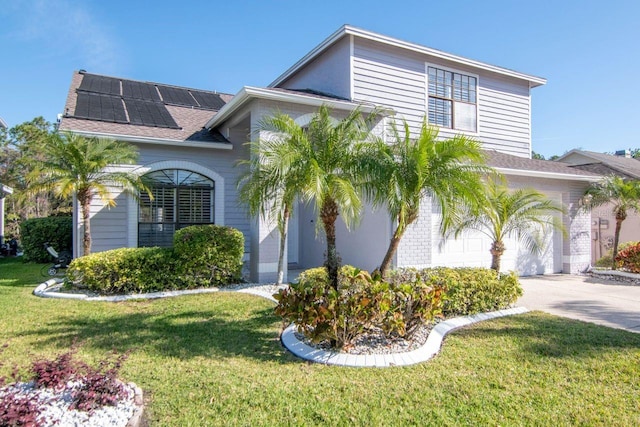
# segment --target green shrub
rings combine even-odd
[[[38,262],[42,263],[52,261],[51,257],[44,248],[44,243],[49,242],[54,249],[59,252],[72,250],[72,217],[50,217],[46,218],[35,218],[24,221],[20,224],[21,243],[24,253],[24,262]]]
[[[443,316],[448,317],[472,314],[497,310],[507,307],[515,302],[522,293],[522,289],[515,273],[499,274],[493,270],[482,268],[452,268],[439,267],[427,269],[401,269],[390,274],[388,279],[393,283],[423,283],[429,286],[440,286],[444,288]]]
[[[640,273],[640,243],[635,243],[634,245],[630,245],[619,251],[615,259],[616,263],[618,267],[633,273]]]
[[[431,287],[424,284],[392,284],[350,266],[343,266],[339,273],[339,287],[338,292],[330,286],[325,267],[308,270],[300,274],[299,281],[275,295],[278,302],[275,312],[282,317],[285,322],[294,322],[297,326],[298,330],[314,342],[329,341],[339,348],[349,346],[358,336],[373,329],[378,329],[387,335],[411,336],[418,326],[438,315],[442,299],[442,290],[438,287]]]
[[[595,267],[607,268],[611,268],[613,260],[611,255],[610,254],[602,257],[598,259],[595,263]]]
[[[67,272],[67,278],[73,286],[84,287],[101,294],[140,293],[175,289],[179,289],[181,284],[175,280],[174,272],[175,268],[175,262],[172,249],[152,247],[153,248],[124,248],[95,253],[75,259],[71,262]]]
[[[83,286],[101,294],[138,293],[212,286],[236,283],[240,280],[244,246],[242,233],[229,227],[211,226],[192,226],[178,231],[174,237],[174,248],[124,248],[96,253],[73,260],[67,272],[67,281],[73,286],[79,287]]]
[[[200,225],[187,227],[177,231],[174,236],[174,249],[176,260],[176,273],[184,284],[188,287],[194,287],[231,284],[240,281],[242,276],[242,260],[244,252],[244,236],[239,230],[229,227],[213,225]]]

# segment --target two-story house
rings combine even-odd
[[[562,219],[568,235],[557,232],[547,235],[546,250],[538,256],[527,252],[514,240],[508,242],[502,269],[515,269],[526,275],[557,272],[575,273],[590,266],[590,216],[579,209],[581,197],[588,184],[598,178],[593,174],[558,163],[531,159],[531,89],[544,84],[544,79],[344,25],[265,88],[245,87],[234,96],[205,91],[78,72],[74,73],[60,129],[90,136],[106,136],[135,144],[140,150],[139,165],[133,169],[154,181],[154,201],[119,195],[117,208],[108,210],[96,201],[92,213],[93,250],[168,244],[175,229],[193,223],[216,223],[236,227],[245,233],[247,258],[252,280],[269,281],[275,277],[278,252],[278,232],[274,225],[247,216],[246,210],[236,199],[236,184],[239,171],[234,162],[250,155],[245,143],[260,136],[255,132],[262,118],[277,111],[287,113],[303,126],[320,105],[329,105],[337,118],[358,106],[365,112],[379,106],[392,113],[382,118],[375,131],[383,132],[388,121],[406,118],[415,128],[426,114],[428,122],[438,127],[443,138],[463,133],[481,140],[490,164],[505,175],[511,188],[534,186],[568,209]],[[477,233],[443,243],[438,233],[439,215],[438,206],[426,203],[418,221],[407,232],[396,255],[395,266],[490,266],[489,241]],[[337,245],[344,262],[372,270],[381,262],[394,226],[386,212],[367,209],[357,230],[340,229]],[[289,263],[301,269],[321,265],[325,246],[315,224],[313,206],[298,206],[290,226],[287,258]],[[76,254],[81,243],[76,238]],[[82,226],[76,218],[77,230]]]

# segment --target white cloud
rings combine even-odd
[[[51,1],[43,0],[24,0],[12,2],[9,8],[2,14],[9,15],[12,22],[11,38],[18,41],[39,45],[41,49],[38,53],[43,59],[50,60],[62,56],[72,60],[75,67],[99,73],[112,73],[117,71],[123,59],[121,55],[122,50],[118,46],[117,39],[96,14],[92,13],[85,2],[62,0]]]

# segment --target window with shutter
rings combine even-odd
[[[215,183],[207,177],[191,171],[175,169],[168,169],[153,172],[144,176],[144,180],[148,187],[152,190],[153,200],[145,193],[141,194],[139,205],[138,246],[155,246],[168,247],[172,246],[173,236],[176,230],[190,225],[203,224],[213,224],[215,220],[214,215],[214,201]]]

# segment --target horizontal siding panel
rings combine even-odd
[[[528,122],[529,120],[529,112],[524,110],[520,110],[510,109],[499,106],[495,104],[487,105],[489,104],[484,104],[479,106],[479,110],[481,115],[488,117],[500,117],[511,118]]]
[[[513,94],[511,95],[527,98],[530,96],[529,89],[526,85],[519,85],[508,82],[487,78],[481,78],[479,84],[482,89],[490,90],[494,92],[504,93]]]
[[[519,104],[523,105],[528,106],[529,102],[528,98],[514,95],[509,93],[499,92],[493,91],[489,91],[483,88],[479,89],[479,96],[491,99],[505,101],[513,102],[517,105]]]
[[[528,114],[529,110],[529,105],[523,103],[507,99],[495,98],[487,97],[481,94],[480,94],[478,98],[479,105],[482,106],[486,105],[491,106],[497,106],[508,109],[512,109],[519,112]]]
[[[407,96],[415,97],[424,100],[426,95],[422,86],[418,86],[402,85],[402,84],[387,80],[379,80],[368,78],[361,78],[357,75],[354,79],[354,85],[356,88],[360,87],[389,92],[393,92],[405,94]]]
[[[505,120],[484,120],[480,122],[480,129],[487,129],[502,130],[515,133],[529,133],[529,128],[527,124],[518,122],[512,122]]]
[[[424,106],[426,102],[425,97],[415,91],[398,89],[381,84],[379,84],[355,81],[354,86],[356,93],[362,93],[366,91],[371,94],[374,93],[379,93],[381,98],[396,98],[400,96],[408,103]]]
[[[397,67],[370,61],[366,61],[359,59],[354,59],[354,74],[360,74],[382,79],[391,79],[404,81],[409,84],[413,83],[416,85],[424,86],[425,82],[425,77],[424,70],[419,72],[399,67]]]
[[[424,72],[424,61],[419,54],[413,54],[405,50],[390,47],[382,44],[360,39],[356,39],[356,43],[354,43],[354,57],[370,60],[379,63],[388,64],[419,72]]]
[[[483,139],[484,137],[491,138],[503,138],[507,140],[518,141],[528,141],[529,139],[528,133],[521,133],[508,131],[501,129],[485,128],[481,128],[481,134]]]

